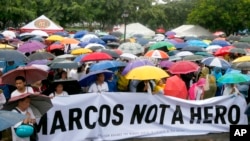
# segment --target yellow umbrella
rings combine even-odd
[[[75,49],[71,51],[71,54],[74,55],[78,55],[85,54],[93,52],[93,51],[87,48],[77,48],[79,49]]]
[[[143,80],[160,79],[162,78],[169,77],[168,73],[166,72],[160,68],[153,66],[139,66],[141,67],[137,67],[128,72],[125,76],[126,79]]]
[[[238,58],[234,60],[233,59],[233,63],[246,62],[250,62],[250,56],[243,56]]]
[[[14,49],[16,48],[12,46],[7,44],[0,44],[0,49]]]
[[[65,38],[60,41],[62,44],[78,44],[81,42],[73,38]]]
[[[60,41],[64,39],[64,37],[57,35],[52,35],[47,38],[46,39],[46,40],[53,41]]]

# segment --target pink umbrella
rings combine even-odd
[[[20,46],[17,50],[21,51],[22,52],[31,52],[41,49],[43,49],[47,46],[42,43],[38,41],[32,40],[33,41],[28,41],[24,43],[21,45]]]
[[[6,73],[1,77],[2,79],[2,83],[5,84],[15,85],[15,78],[18,76],[22,76],[26,79],[26,83],[29,84],[31,84],[37,81],[46,79],[48,75],[48,72],[45,71],[41,69],[31,66],[25,66],[23,67],[19,67]]]

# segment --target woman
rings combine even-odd
[[[154,87],[151,81],[149,80],[146,80],[139,82],[136,88],[136,92],[145,92],[149,94],[152,94],[152,92],[154,88]]]
[[[235,84],[228,84],[224,85],[223,97],[225,95],[236,94],[240,94],[240,93]]]
[[[99,93],[104,92],[108,92],[109,90],[109,88],[107,82],[103,81],[105,80],[105,75],[102,73],[98,74],[97,73],[97,78],[96,82],[92,84],[89,88],[88,92],[90,93],[94,93],[98,92]]]
[[[204,96],[204,87],[206,83],[206,79],[202,78],[200,78],[197,82],[192,85],[189,90],[189,100],[202,100]]]
[[[155,80],[156,85],[154,89],[153,94],[164,94],[164,89],[165,85],[163,79],[159,79],[161,80]]]
[[[68,93],[67,92],[63,90],[63,84],[59,83],[58,83],[55,88],[55,91],[48,96],[52,98],[58,96],[68,96]]]

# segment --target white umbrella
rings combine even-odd
[[[15,38],[16,36],[15,32],[14,31],[6,30],[7,31],[3,31],[1,34],[5,37],[11,39]]]
[[[195,55],[191,52],[189,51],[182,51],[178,53],[174,56],[182,57],[191,55]]]
[[[93,34],[88,34],[84,36],[80,39],[80,41],[85,42],[89,42],[90,40],[94,38],[98,38],[99,37]]]
[[[139,58],[135,55],[130,53],[124,53],[120,55],[120,58],[129,60],[133,60],[137,58]]]
[[[46,65],[36,64],[34,64],[30,65],[33,66],[39,69],[41,69],[45,71],[49,71],[50,69],[50,67]]]
[[[56,59],[64,59],[71,58],[75,58],[77,56],[70,54],[62,54],[64,55],[60,55],[55,58],[54,57],[54,61]]]
[[[206,51],[210,52],[214,52],[219,49],[222,48],[221,46],[217,45],[211,45],[207,47],[206,50]]]
[[[49,36],[45,31],[39,30],[34,30],[30,33],[34,35],[48,37]]]

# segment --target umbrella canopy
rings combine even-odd
[[[102,61],[91,65],[90,67],[90,71],[104,70],[107,69],[120,67],[124,67],[128,64],[127,63],[119,61],[113,60],[111,61]]]
[[[78,48],[71,51],[72,56],[73,55],[79,55],[83,54],[92,53],[93,51],[87,48]]]
[[[137,58],[139,58],[135,55],[130,53],[122,53],[120,56],[120,58],[128,60],[133,60]]]
[[[107,43],[108,42],[113,42],[118,40],[119,39],[115,36],[111,35],[105,35],[102,37],[100,38]]]
[[[177,61],[182,60],[182,58],[178,56],[170,56],[168,60],[171,61]]]
[[[26,116],[25,115],[9,111],[1,110],[0,111],[0,131],[4,131],[3,130],[8,128],[12,126],[26,118]]]
[[[41,118],[49,109],[53,107],[53,105],[50,98],[44,95],[38,94],[40,95],[34,94],[21,94],[23,95],[13,97],[9,100],[7,104],[4,105],[3,109],[6,110],[11,110],[15,108],[17,106],[19,98],[20,99],[22,99],[26,97],[30,97],[31,100],[30,105],[31,108],[36,118]]]
[[[176,63],[168,60],[164,60],[160,62],[159,65],[161,68],[169,68]]]
[[[189,40],[185,43],[188,43],[188,46],[195,46],[200,47],[204,47],[204,48],[208,46],[209,45],[204,42],[200,40]]]
[[[154,66],[154,64],[148,60],[146,59],[141,59],[137,60],[134,60],[128,63],[126,67],[124,69],[122,73],[122,75],[126,75],[128,72],[137,67],[143,66],[147,65]]]
[[[80,41],[73,38],[65,38],[61,40],[60,39],[60,43],[65,44],[79,44],[80,42]]]
[[[149,47],[149,50],[161,50],[167,52],[168,51],[175,50],[176,49],[172,43],[164,41],[159,41],[161,42],[157,42]]]
[[[48,72],[45,71],[35,67],[31,66],[22,66],[24,67],[19,67],[6,73],[1,77],[2,79],[2,83],[5,84],[15,85],[15,78],[18,76],[22,76],[26,79],[26,83],[29,84],[31,84],[37,81],[46,79],[48,75]]]
[[[50,63],[52,61],[45,59],[41,59],[43,60],[35,60],[28,63],[27,66],[34,65],[32,64],[41,65],[46,65]]]
[[[188,95],[188,92],[184,81],[179,77],[175,75],[174,76],[167,78],[164,90],[164,95],[171,96],[184,99],[187,99]]]
[[[68,37],[69,35],[70,34],[66,31],[59,31],[52,34],[57,35],[64,37]]]
[[[203,59],[204,57],[200,55],[191,55],[183,57],[183,60],[192,61],[199,61]]]
[[[51,45],[47,47],[47,51],[50,51],[58,49],[61,50],[65,48],[66,47],[62,44],[54,44],[56,43],[52,44]]]
[[[74,38],[81,38],[85,35],[88,34],[88,31],[84,30],[80,30],[82,31],[78,31],[74,34]]]
[[[205,49],[197,46],[187,46],[189,47],[185,47],[181,49],[181,51],[185,51],[196,52],[200,52],[207,51]]]
[[[197,52],[193,54],[198,55],[200,55],[204,57],[213,57],[213,55],[207,52]]]
[[[246,62],[250,62],[250,56],[243,56],[238,58],[234,60],[233,59],[233,63]]]
[[[0,49],[14,49],[16,48],[12,46],[7,44],[0,44]]]
[[[159,79],[169,77],[169,76],[165,71],[160,68],[153,66],[146,66],[148,65],[144,66],[137,67],[128,72],[125,76],[125,78],[129,79],[138,80],[144,80]],[[153,72],[155,73],[152,73]]]
[[[229,50],[231,50],[231,49],[236,47],[233,46],[227,46],[223,47],[217,50],[214,54],[216,56],[223,56],[229,54]]]
[[[50,67],[46,65],[38,64],[31,64],[33,65],[29,65],[35,67],[39,69],[41,69],[45,71],[49,71],[50,69]]]
[[[228,46],[230,46],[230,43],[224,40],[214,40],[209,44],[212,45],[219,45],[223,47]]]
[[[60,41],[64,39],[64,37],[57,35],[52,35],[47,38],[46,39],[46,40],[51,41]]]
[[[44,32],[46,31],[38,30],[33,30],[31,33],[31,34],[39,36],[48,37],[49,36],[48,33]]]
[[[6,30],[1,33],[5,38],[10,39],[16,38],[16,35],[14,31],[8,30]]]
[[[239,73],[227,73],[225,74],[218,79],[217,81],[223,84],[235,84],[239,83],[248,82],[250,81],[250,77],[247,75],[246,75]]]
[[[215,67],[223,68],[227,68],[231,67],[231,64],[227,61],[224,59],[217,57],[207,57],[209,58],[205,58],[200,62],[208,66]]]
[[[55,59],[72,59],[76,57],[75,55],[69,54],[62,54],[64,55],[60,55],[54,58]]]
[[[88,54],[81,60],[82,62],[93,61],[108,60],[112,60],[112,57],[106,53],[100,52],[96,52]]]
[[[28,57],[29,59],[29,61],[39,60],[54,59],[56,56],[51,53],[47,52],[37,52],[32,54]]]
[[[106,70],[97,70],[99,71],[94,71],[87,74],[80,78],[79,83],[82,87],[86,87],[89,86],[96,81],[97,77],[97,74],[103,73],[105,76],[105,81],[106,81],[112,77],[113,73],[112,71]]]
[[[5,59],[5,61],[13,61],[19,63],[24,63],[28,62],[29,59],[22,53],[20,51],[14,50],[0,50],[0,57]]]
[[[169,72],[173,74],[186,74],[191,72],[195,72],[199,70],[199,66],[197,64],[190,61],[179,61],[177,62],[168,69]]]
[[[175,56],[179,57],[190,56],[188,55],[193,55],[195,54],[189,51],[180,51],[182,52],[178,52]]]
[[[238,41],[242,42],[245,42],[250,43],[250,36],[245,36],[247,37],[243,37]]]
[[[244,42],[236,42],[231,45],[234,46],[237,48],[247,49],[250,48],[250,43]]]
[[[63,68],[67,69],[78,68],[79,67],[78,63],[73,61],[67,60],[62,60],[54,62],[53,61],[50,65],[50,68],[56,69],[60,68],[64,69]]]
[[[241,70],[250,70],[250,62],[240,62],[238,63],[234,63],[232,66],[233,68]]]
[[[241,38],[241,36],[237,36],[231,35],[226,38],[226,39],[231,42],[234,41],[239,41]]]
[[[127,42],[122,44],[117,48],[119,49],[124,53],[130,53],[136,55],[136,54],[140,54],[144,52],[144,47],[137,43],[133,43]]]
[[[240,48],[231,48],[229,51],[229,53],[234,53],[246,55],[247,53],[248,52],[244,49]]]
[[[92,39],[99,39],[97,35],[91,34],[87,34],[83,36],[80,40],[80,41],[84,42],[88,42]]]
[[[110,49],[103,49],[99,52],[105,53],[109,55],[113,58],[119,58],[120,56],[118,53]]]
[[[90,49],[93,51],[100,50],[101,49],[105,49],[105,47],[103,45],[95,43],[91,43],[86,46],[84,47]]]
[[[38,41],[32,40],[30,41],[28,41],[21,45],[17,50],[21,51],[22,52],[30,52],[30,53],[37,50],[44,49],[46,46],[42,43]]]
[[[159,50],[151,50],[147,52],[144,56],[155,58],[160,59],[165,59],[169,58],[168,54],[166,52]]]
[[[42,37],[40,36],[36,36],[31,38],[27,41],[32,41],[33,40],[41,42],[41,43],[45,41],[46,40]]]
[[[120,43],[116,42],[108,42],[106,45],[111,48],[118,48],[120,45]]]
[[[211,45],[207,47],[206,50],[206,51],[211,52],[212,52],[212,53],[217,51],[218,49],[223,48],[221,46],[217,45]]]

